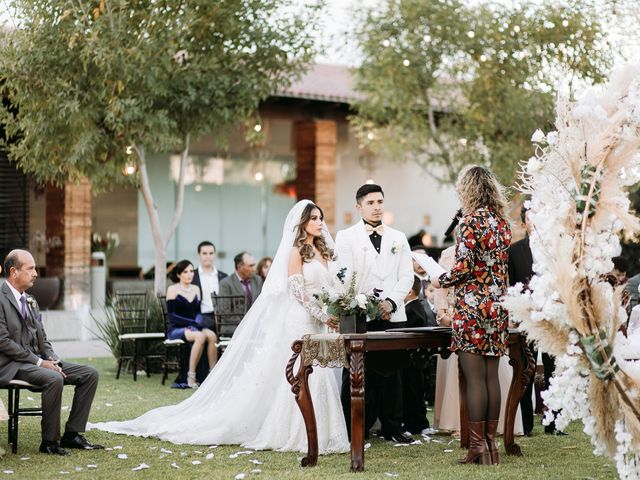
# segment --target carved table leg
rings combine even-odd
[[[302,350],[302,340],[298,340],[292,343],[292,351],[294,352],[286,366],[286,377],[288,381],[292,386],[291,390],[294,394],[304,420],[307,434],[308,446],[307,456],[302,459],[301,464],[303,467],[316,465],[318,457],[318,441],[316,420],[311,395],[309,390],[308,377],[313,371],[313,367],[309,366],[304,366],[301,358],[297,375],[293,376],[293,370],[296,362]]]
[[[505,421],[504,436],[505,450],[507,454],[521,456],[522,452],[520,446],[515,443],[513,429],[518,406],[527,386],[531,382],[531,377],[535,368],[535,361],[530,351],[527,346],[525,336],[519,335],[517,341],[509,344],[509,363],[513,368],[513,375],[507,398]]]
[[[466,381],[458,362],[459,391],[460,415],[460,444],[461,448],[469,448],[469,423],[468,407],[466,389]]]
[[[364,427],[365,423],[364,418],[364,396],[365,388],[364,355],[364,340],[355,340],[350,342],[350,383],[351,405],[351,471],[356,472],[364,471]]]

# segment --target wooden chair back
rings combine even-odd
[[[120,334],[143,333],[147,333],[147,326],[149,303],[148,292],[122,292],[116,291],[115,298],[115,311],[119,324],[120,330]]]
[[[212,294],[212,302],[216,323],[217,330],[219,338],[230,338],[246,313],[246,300],[244,295],[220,295]]]

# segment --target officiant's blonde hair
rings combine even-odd
[[[298,248],[298,249],[303,261],[308,262],[312,260],[315,256],[313,247],[317,248],[324,260],[330,260],[334,254],[333,250],[329,248],[323,236],[313,238],[313,245],[305,243],[305,241],[308,237],[305,227],[310,220],[312,212],[317,209],[320,213],[320,217],[323,219],[324,217],[322,209],[313,203],[308,203],[304,209],[301,215],[300,221],[297,227],[296,236],[294,242],[294,247]]]
[[[504,193],[504,188],[498,181],[494,174],[487,168],[476,165],[470,165],[463,168],[459,174],[456,183],[456,190],[461,201],[464,212],[469,213],[484,207],[493,208],[499,216],[505,218],[507,208],[507,204]]]

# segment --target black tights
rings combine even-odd
[[[498,373],[499,361],[500,357],[475,354],[467,352],[459,352],[458,355],[460,368],[461,368],[466,382],[466,388],[467,402],[469,414],[469,421],[473,422],[477,422],[489,420],[498,420],[500,411],[501,397],[500,387]]]

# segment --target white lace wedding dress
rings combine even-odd
[[[237,329],[232,341],[214,369],[193,395],[179,404],[154,409],[133,420],[89,424],[88,428],[124,434],[157,438],[179,444],[239,444],[247,448],[307,452],[307,439],[303,419],[285,376],[285,367],[292,353],[291,343],[306,334],[326,332],[326,326],[318,320],[323,315],[311,296],[330,282],[330,274],[323,264],[314,260],[303,265],[303,275],[287,276],[288,256],[293,244],[292,233],[299,222],[301,210],[307,204],[303,200],[293,208],[286,221],[281,244],[262,292]],[[319,449],[320,454],[348,452],[350,448],[335,374],[330,368],[316,368],[309,378],[317,424]]]

